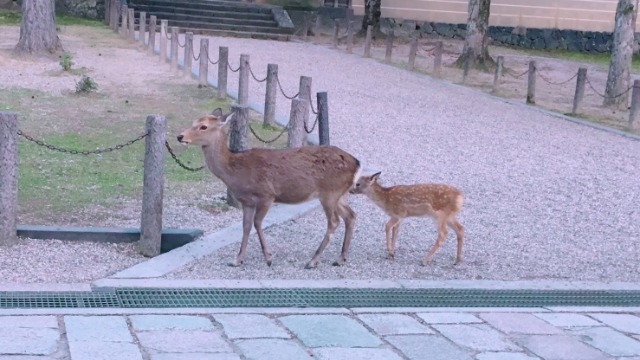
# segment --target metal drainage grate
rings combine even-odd
[[[0,292],[0,308],[103,308],[122,307],[116,293],[112,292],[14,292]]]
[[[553,306],[640,306],[640,292],[634,291],[545,290],[492,290],[470,289],[314,289],[301,288],[297,289],[120,289],[116,290],[124,308],[156,307],[311,307],[530,307]]]

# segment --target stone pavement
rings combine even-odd
[[[436,360],[518,360],[541,359],[549,360],[640,359],[640,308],[471,308],[293,309],[74,309],[0,310],[0,360],[44,360],[61,359],[84,360],[202,360],[274,359],[375,360],[425,359]]]

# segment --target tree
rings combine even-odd
[[[375,34],[379,32],[380,25],[381,9],[381,0],[365,0],[365,4],[364,8],[365,12],[363,19],[361,32],[366,34],[367,29],[369,25],[373,25],[372,34]]]
[[[604,104],[606,106],[616,106],[623,109],[627,109],[630,83],[630,74],[633,54],[635,26],[638,8],[638,0],[619,0],[615,17],[615,26],[613,36],[613,42],[609,69],[606,86]]]
[[[488,70],[493,67],[494,61],[489,54],[488,49],[488,33],[490,10],[490,4],[491,0],[469,0],[468,11],[468,18],[463,52],[456,61],[457,67],[463,67],[466,61],[470,61],[470,68],[473,67],[483,70]]]
[[[14,50],[20,54],[43,54],[47,53],[52,54],[57,52],[62,49],[60,41],[56,31],[55,14],[55,5],[54,0],[22,0],[22,14],[19,41]]]

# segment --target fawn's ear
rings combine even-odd
[[[223,116],[223,113],[221,108],[219,107],[215,109],[211,112],[211,116],[212,115],[219,118]]]
[[[370,180],[372,181],[376,181],[379,177],[381,173],[381,171],[376,173],[372,175],[371,174]]]

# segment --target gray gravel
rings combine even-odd
[[[484,95],[376,62],[311,44],[270,42],[247,39],[215,38],[211,47],[228,46],[232,65],[236,66],[240,53],[250,54],[253,69],[265,69],[268,63],[279,63],[280,80],[290,93],[296,89],[299,75],[313,76],[313,91],[328,91],[330,104],[331,142],[360,158],[367,165],[383,171],[381,181],[386,184],[438,181],[449,183],[463,190],[466,200],[460,218],[467,235],[462,266],[453,267],[455,242],[452,233],[427,269],[419,266],[419,261],[435,239],[435,229],[429,219],[406,220],[400,232],[395,262],[386,261],[383,228],[386,218],[367,199],[350,197],[358,218],[348,266],[341,268],[329,266],[338,254],[342,233],[337,233],[316,270],[302,270],[320,241],[325,227],[324,216],[318,211],[268,231],[269,243],[276,253],[273,268],[267,268],[261,257],[256,237],[251,238],[246,264],[240,268],[229,268],[225,264],[234,257],[240,244],[233,245],[167,276],[173,278],[323,278],[530,279],[555,279],[639,281],[640,187],[640,142],[562,120],[524,107],[511,105]],[[250,96],[253,102],[262,103],[264,88],[252,81]],[[278,114],[288,115],[288,103],[279,98]],[[232,75],[228,83],[236,84],[236,75]],[[265,72],[258,70],[258,78]]]

